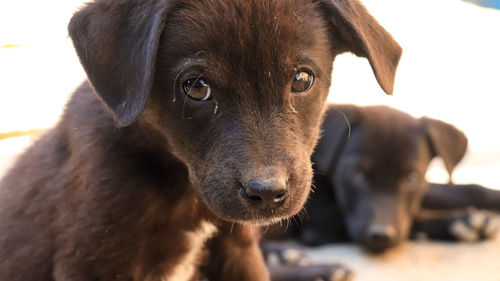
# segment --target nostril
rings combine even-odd
[[[258,196],[254,195],[253,196],[249,196],[247,195],[249,200],[254,202],[258,202],[262,201],[262,198]]]
[[[286,182],[284,180],[276,179],[272,179],[270,180],[254,180],[250,181],[243,185],[241,192],[244,198],[253,203],[276,204],[284,200],[287,196]]]
[[[241,183],[241,187],[240,192],[243,197],[244,198],[249,201],[254,203],[258,203],[262,201],[262,198],[259,196],[245,185]]]
[[[284,191],[280,192],[278,192],[275,196],[273,200],[274,203],[277,203],[285,199],[287,193],[285,189]]]

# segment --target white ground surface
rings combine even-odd
[[[446,121],[465,131],[469,138],[469,152],[454,174],[454,181],[460,183],[475,182],[496,188],[500,188],[500,84],[500,11],[482,8],[457,0],[365,0],[365,4],[372,13],[394,36],[405,50],[399,68],[393,97],[385,96],[379,88],[366,61],[350,55],[341,55],[335,63],[330,101],[339,103],[374,104],[387,104],[404,110],[417,117],[425,115]],[[0,4],[0,46],[14,44],[13,48],[0,48],[0,132],[49,127],[56,122],[70,92],[85,78],[67,36],[66,25],[73,11],[82,3],[78,0],[56,0],[34,1],[2,0]],[[350,245],[325,246],[312,252],[314,258],[343,262],[355,270],[359,281],[473,280],[500,281],[500,239],[485,243],[458,245],[439,243],[410,243],[381,257],[369,257]],[[28,137],[0,141],[0,177],[15,158],[31,141]],[[434,162],[428,174],[430,180],[445,182],[447,176],[438,160]]]

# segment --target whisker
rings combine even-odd
[[[176,76],[174,80],[173,89],[173,98],[172,103],[175,103],[176,102],[177,90],[177,81],[180,76],[182,73],[183,72],[179,72]]]
[[[293,216],[292,218],[293,222],[295,225],[299,225],[299,222],[298,224],[296,217],[298,216]]]
[[[266,225],[266,227],[264,231],[264,234],[267,233],[268,229],[269,229],[269,225]]]
[[[183,104],[181,118],[184,119],[184,115],[186,102],[188,97],[186,94],[184,100]]]
[[[201,79],[200,78],[204,76],[205,75],[207,74],[205,72],[196,77],[195,81],[194,82],[189,89],[190,90],[193,88],[196,83],[197,82]]]
[[[348,127],[348,134],[347,139],[349,139],[351,135],[352,130],[351,125],[348,118],[345,114],[345,113],[338,109],[334,107],[333,108],[333,109],[340,113],[343,117],[346,122],[346,123]]]
[[[236,222],[233,222],[230,229],[230,234],[234,233],[233,232],[233,230],[235,223]]]

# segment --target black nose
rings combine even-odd
[[[366,237],[366,246],[371,250],[377,251],[381,251],[386,249],[390,247],[395,243],[396,235],[396,231],[393,225],[389,225],[373,224],[368,227]]]
[[[264,180],[252,180],[243,185],[242,191],[241,191],[244,198],[252,203],[270,206],[271,205],[275,205],[285,200],[288,194],[285,179],[276,179],[272,179]]]

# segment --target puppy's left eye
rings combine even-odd
[[[291,91],[294,93],[298,93],[308,91],[312,86],[314,82],[314,76],[311,70],[304,68],[299,68],[294,75],[294,80],[292,83],[291,87]]]
[[[185,94],[189,97],[194,100],[203,101],[209,100],[211,97],[211,88],[210,86],[205,79],[201,78],[190,78],[182,82],[182,87]]]

